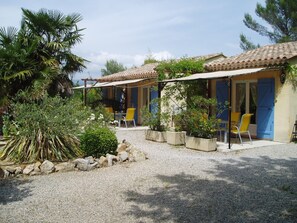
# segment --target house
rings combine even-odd
[[[209,80],[210,95],[223,105],[226,100],[230,103],[232,112],[239,112],[242,114],[249,113],[253,114],[250,127],[250,131],[253,136],[260,139],[265,139],[282,142],[290,142],[294,125],[297,115],[297,93],[292,83],[292,79],[288,78],[290,74],[286,68],[290,65],[292,66],[297,65],[297,42],[289,42],[260,47],[257,49],[245,52],[241,54],[205,64],[205,69],[209,72],[205,73],[195,74],[188,77],[177,79],[173,81],[184,81],[204,79]],[[228,110],[226,110],[218,117],[224,120],[228,120]]]
[[[153,63],[151,64],[147,64],[140,67],[133,68],[117,73],[106,76],[96,79],[91,79],[99,82],[93,86],[96,87],[101,87],[103,95],[103,103],[114,108],[114,110],[121,110],[125,111],[126,108],[131,107],[136,108],[136,113],[135,118],[137,123],[140,124],[142,123],[140,112],[142,107],[147,106],[149,107],[152,100],[158,97],[158,83],[157,81],[158,75],[155,69],[158,63]],[[221,53],[217,53],[196,57],[192,57],[192,59],[201,60],[205,60],[206,64],[211,62],[225,58],[225,56]]]

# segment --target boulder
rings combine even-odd
[[[118,155],[121,162],[123,162],[127,160],[128,160],[129,156],[129,154],[125,151],[123,151],[118,154]]]
[[[55,166],[55,171],[58,172],[66,172],[75,170],[75,164],[72,162],[62,162],[64,163],[60,163],[56,165]]]
[[[88,166],[88,170],[92,170],[98,167],[98,163],[96,162],[93,163]]]
[[[41,171],[40,170],[38,171],[33,170],[29,175],[31,176],[40,175],[41,175]]]
[[[127,145],[124,143],[120,143],[117,148],[116,152],[119,153],[125,151],[126,151]]]
[[[47,160],[46,160],[40,165],[40,169],[42,173],[48,174],[54,172],[55,168],[54,164],[51,162]]]
[[[4,169],[7,171],[11,174],[15,174],[16,170],[16,167],[8,166]]]
[[[0,179],[3,179],[5,174],[4,170],[0,167]]]
[[[34,164],[30,164],[26,166],[23,171],[23,174],[28,175],[34,170]]]
[[[130,154],[131,154],[134,160],[134,161],[138,162],[139,161],[143,161],[147,159],[147,157],[145,153],[137,149],[132,149],[134,150],[131,150]]]
[[[112,166],[116,161],[118,161],[119,158],[117,156],[109,154],[107,154],[106,157],[108,162],[108,166]]]
[[[123,140],[122,143],[123,143],[128,147],[132,144],[128,142],[129,141]]]
[[[21,167],[16,167],[15,170],[15,175],[23,174],[22,173],[23,171]]]
[[[73,162],[78,169],[82,171],[88,171],[89,169],[90,161],[82,158],[79,158],[73,161]]]
[[[6,169],[2,170],[4,171],[4,178],[8,178],[9,176],[10,174],[11,176],[10,171],[9,173]]]
[[[34,165],[34,171],[36,172],[40,172],[41,171],[40,166],[41,166],[41,162],[37,161]]]
[[[106,157],[102,156],[99,158],[99,166],[102,167],[107,167],[108,165],[108,161]]]
[[[89,156],[84,158],[85,160],[89,160],[90,165],[91,164],[95,163],[95,161],[93,157],[92,156]]]

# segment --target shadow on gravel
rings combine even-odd
[[[266,157],[258,158],[244,158],[237,160],[230,159],[221,161],[215,161],[215,168],[208,171],[209,175],[215,176],[215,178],[204,179],[198,176],[182,173],[171,176],[158,175],[157,177],[160,181],[159,186],[151,187],[149,191],[141,192],[130,191],[126,192],[126,197],[127,201],[131,206],[131,210],[126,214],[135,216],[140,222],[150,221],[157,222],[164,222],[168,221],[173,222],[297,222],[297,159],[273,159]]]
[[[19,201],[20,201],[29,196],[31,196],[31,189],[30,182],[33,180],[17,179],[3,179],[5,180],[0,180],[0,205],[4,205],[12,202]]]

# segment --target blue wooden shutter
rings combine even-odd
[[[152,102],[152,100],[158,98],[158,91],[153,87],[152,89],[151,87],[150,94],[150,102]],[[150,112],[156,114],[158,110],[157,102],[153,103],[150,103]]]
[[[257,113],[257,136],[258,138],[269,139],[273,139],[274,135],[274,106],[275,90],[274,79],[270,79],[266,78],[268,79],[259,79],[258,82],[258,92]]]
[[[218,104],[218,108],[221,109],[225,104],[227,100],[228,102],[228,82],[224,81],[217,81],[216,84],[216,97]],[[228,108],[226,107],[224,107],[224,112],[219,115],[217,115],[217,117],[223,120],[228,120]]]

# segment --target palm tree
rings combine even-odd
[[[4,68],[0,70],[0,75],[1,85],[7,89],[4,93],[0,91],[1,97],[6,92],[6,97],[12,97],[21,90],[26,92],[27,97],[36,98],[42,98],[45,93],[49,93],[50,95],[54,95],[58,93],[62,95],[69,95],[72,86],[71,75],[75,72],[80,72],[84,67],[84,59],[72,53],[72,48],[82,40],[82,29],[78,29],[77,24],[83,18],[78,14],[64,15],[58,11],[43,9],[37,12],[33,12],[22,8],[23,16],[19,32],[14,28],[0,28],[0,65]]]

